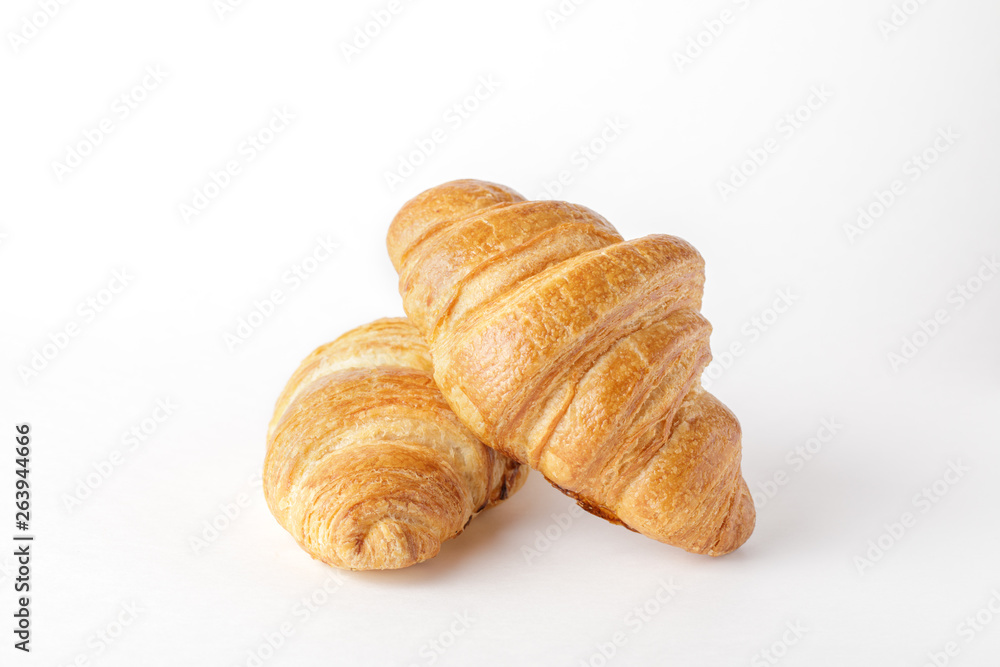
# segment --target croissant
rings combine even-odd
[[[654,235],[626,242],[603,217],[583,206],[553,201],[528,201],[507,186],[462,179],[427,190],[404,205],[389,227],[387,246],[397,272],[406,314],[430,345],[436,383],[457,415],[481,440],[506,455],[541,471],[548,481],[592,513],[660,541],[698,554],[723,555],[744,544],[755,526],[755,509],[741,471],[741,429],[735,416],[700,384],[701,373],[711,358],[709,346],[710,325],[700,314],[704,277],[704,260],[690,244],[674,236]]]
[[[437,555],[442,542],[459,534],[475,514],[505,499],[523,485],[529,469],[483,445],[454,415],[433,382],[431,360],[426,346],[416,330],[403,318],[379,320],[353,330],[314,351],[298,366],[278,400],[268,431],[268,445],[263,474],[264,496],[273,515],[310,555],[331,565],[352,570],[391,569],[408,566]]]

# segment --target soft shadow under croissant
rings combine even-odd
[[[541,471],[549,481],[593,513],[661,541],[698,553],[722,555],[742,545],[753,531],[756,513],[741,471],[740,425],[732,413],[700,385],[700,374],[710,359],[708,322],[699,314],[705,269],[699,252],[680,238],[659,234],[626,242],[606,220],[586,207],[555,201],[527,201],[509,187],[465,179],[435,187],[410,200],[395,217],[388,234],[388,251],[398,272],[405,311],[430,345],[436,382],[457,414],[485,443]]]
[[[269,428],[263,482],[267,504],[281,525],[315,558],[338,567],[357,570],[404,568],[438,554],[442,542],[459,534],[475,514],[505,499],[523,484],[528,469],[480,443],[451,411],[431,378],[432,366],[425,343],[406,320],[397,318],[377,321],[353,330],[309,354],[292,377],[278,400]]]

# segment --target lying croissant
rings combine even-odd
[[[263,482],[266,501],[274,516],[312,557],[338,567],[359,570],[402,568],[437,555],[442,542],[459,534],[475,514],[505,499],[524,483],[528,469],[480,443],[456,418],[433,383],[428,350],[415,329],[405,319],[384,319],[352,330],[331,343],[321,346],[304,360],[279,397],[269,428]]]
[[[744,544],[754,528],[755,510],[741,471],[740,425],[732,413],[700,385],[700,374],[710,360],[710,324],[699,314],[704,279],[703,260],[694,248],[679,238],[659,234],[626,242],[606,220],[587,208],[563,202],[529,201],[505,186],[465,179],[435,187],[407,202],[392,222],[387,241],[408,316],[429,343],[436,382],[459,417],[481,440],[512,458],[540,470],[550,482],[590,512],[668,544],[717,557]]]

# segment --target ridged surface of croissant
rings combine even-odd
[[[269,428],[263,480],[266,503],[279,522],[312,557],[341,568],[361,570],[402,568],[437,555],[442,542],[459,534],[476,513],[505,499],[524,483],[528,469],[482,444],[456,417],[433,382],[429,352],[418,332],[403,318],[379,320],[353,330],[310,354],[294,373],[278,400]]]
[[[626,242],[604,218],[582,206],[556,201],[527,201],[509,187],[463,179],[422,192],[400,210],[390,228],[386,245],[398,273],[406,313],[430,344],[436,382],[459,417],[487,444],[541,471],[549,481],[593,513],[655,539],[699,554],[722,555],[742,545],[752,532],[756,513],[741,471],[741,430],[735,415],[700,385],[700,374],[710,360],[709,325],[699,312],[704,281],[704,261],[694,248],[679,238],[658,234]]]

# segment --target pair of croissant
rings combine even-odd
[[[279,399],[270,425],[263,479],[266,501],[277,519],[313,557],[339,567],[359,570],[401,568],[435,556],[442,542],[460,533],[474,515],[513,494],[525,481],[528,465],[590,512],[662,542],[716,557],[740,547],[754,530],[755,510],[741,471],[740,426],[733,414],[700,385],[700,374],[710,360],[710,325],[700,314],[705,265],[695,249],[679,238],[659,234],[626,242],[606,220],[587,208],[563,202],[529,201],[505,186],[465,179],[432,188],[406,203],[391,224],[387,241],[408,318],[380,320],[354,330],[313,352],[293,375]]]

